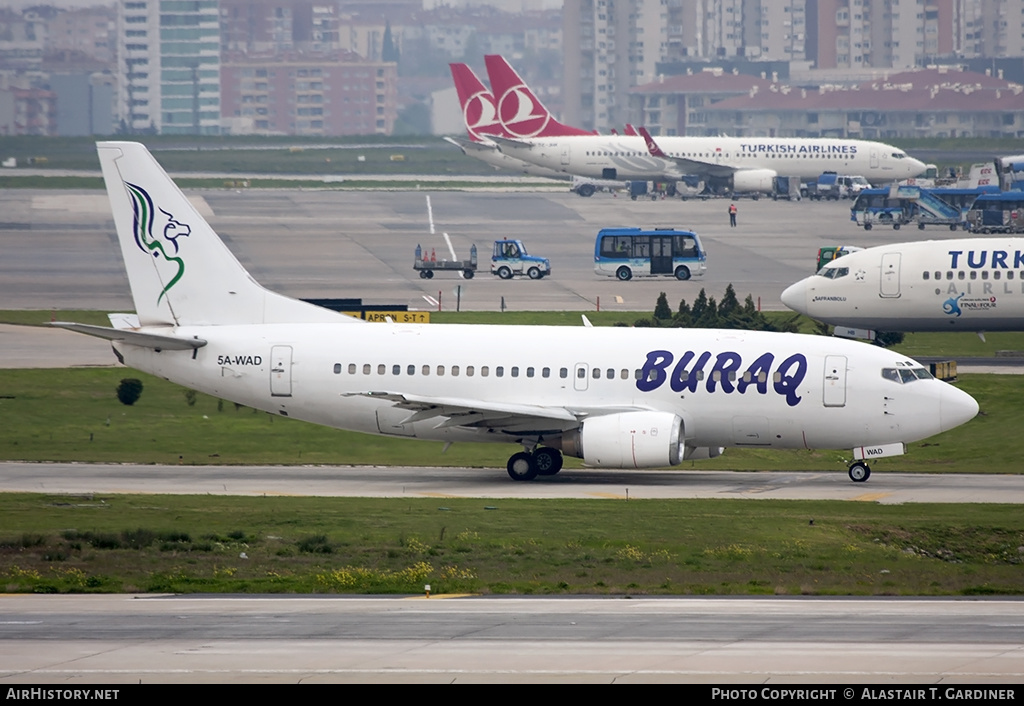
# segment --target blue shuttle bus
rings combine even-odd
[[[594,261],[596,274],[615,277],[621,281],[627,281],[635,277],[660,276],[673,276],[680,281],[705,275],[706,269],[706,255],[698,235],[691,231],[668,228],[606,228],[599,231],[595,244]]]

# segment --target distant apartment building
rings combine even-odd
[[[4,89],[0,88],[0,135],[24,135],[57,136],[57,119],[56,96],[52,91],[32,88],[14,88]]]
[[[108,6],[101,6],[82,8],[74,8],[58,13],[48,22],[48,38],[45,55],[83,56],[96,61],[105,63],[114,61],[116,44],[117,13],[112,3]]]
[[[220,134],[220,38],[218,0],[118,0],[118,60],[119,70],[118,113],[127,131],[153,131],[163,134]]]
[[[397,69],[394,63],[368,62],[353,54],[315,56],[274,54],[266,57],[239,55],[224,58],[221,68],[223,120],[233,133],[267,134],[327,135],[391,134],[397,115]]]
[[[632,87],[649,83],[657,79],[659,64],[741,57],[753,60],[801,60],[805,58],[807,0],[567,0],[562,8],[565,55],[565,120],[584,127],[607,130],[638,119],[630,110],[629,91]]]

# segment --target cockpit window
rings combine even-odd
[[[896,152],[892,153],[892,156],[897,159],[902,159],[906,157],[906,154],[901,152]]]
[[[849,267],[824,267],[817,273],[820,275],[829,279],[836,279],[847,276],[849,273]]]
[[[882,368],[882,378],[888,380],[901,384],[913,382],[919,379],[926,380],[935,378],[927,369],[921,367],[916,368]]]

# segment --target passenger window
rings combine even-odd
[[[439,376],[444,376],[445,372],[445,366],[441,365],[438,365],[436,370],[436,374]]]
[[[411,364],[407,366],[407,374],[411,376],[415,374],[415,366]]]
[[[599,368],[595,367],[592,371],[592,375],[594,379],[601,379],[601,372]],[[580,373],[580,377],[583,377],[583,371],[581,368]]]
[[[335,363],[333,369],[335,374],[340,374],[341,372],[342,365],[339,363]]]
[[[400,365],[395,364],[397,365],[393,365],[392,372],[392,374],[397,376],[401,374],[401,369]]]
[[[516,378],[519,376],[519,369],[517,366],[513,366],[510,370],[510,373],[511,377]]]
[[[378,364],[377,370],[377,374],[380,375],[385,375],[386,373],[386,366],[383,364]]]
[[[504,369],[503,366],[497,366],[495,369],[495,373],[496,377],[503,377],[504,373]]]
[[[542,377],[545,378],[549,378],[550,376],[550,368],[546,367],[545,366],[542,370]]]
[[[940,280],[941,278],[941,272],[936,271],[935,274],[934,279],[936,280]]]
[[[973,270],[970,273],[970,279],[972,280],[976,280],[978,275],[977,271]]]
[[[953,272],[951,271],[947,271],[946,275],[946,279],[948,280],[952,280],[953,278]]]
[[[614,369],[609,368],[606,372],[606,378],[609,379],[614,379],[615,375],[615,373]]]
[[[451,375],[454,376],[459,376],[460,371],[460,367],[457,365],[453,365],[451,368]]]
[[[966,276],[964,272],[962,271],[958,271],[957,274],[957,279],[960,280],[964,280]]]
[[[485,377],[489,376],[489,366],[481,366],[480,371],[480,376]]]
[[[567,368],[562,367],[564,368],[560,368],[559,374],[560,378],[564,379],[568,377],[568,372]]]
[[[474,366],[466,366],[466,377],[470,377],[474,376],[474,372],[475,372]]]
[[[628,369],[621,369],[620,374],[620,378],[623,380],[628,380],[629,378],[629,373]]]
[[[348,367],[348,373],[351,374],[355,374],[357,369],[357,368],[356,364],[352,363],[350,363]]]
[[[528,367],[526,371],[526,376],[529,378],[533,378],[535,375],[535,371],[533,367]]]
[[[430,369],[429,365],[423,365],[421,370],[421,374],[427,377],[430,373]]]
[[[927,281],[928,280],[930,279],[930,274],[928,271],[924,271],[926,272],[923,272],[923,279]]]
[[[984,280],[988,280],[989,278],[989,271],[986,270],[981,272],[981,279]]]

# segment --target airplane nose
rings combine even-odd
[[[781,300],[785,306],[801,314],[807,314],[807,280],[803,279],[785,289],[781,295]]]
[[[939,396],[939,413],[941,430],[945,431],[961,425],[974,418],[979,413],[979,406],[975,399],[965,392],[949,384],[945,384]]]
[[[910,157],[910,172],[909,177],[912,178],[924,175],[927,170],[927,165],[919,160]]]

